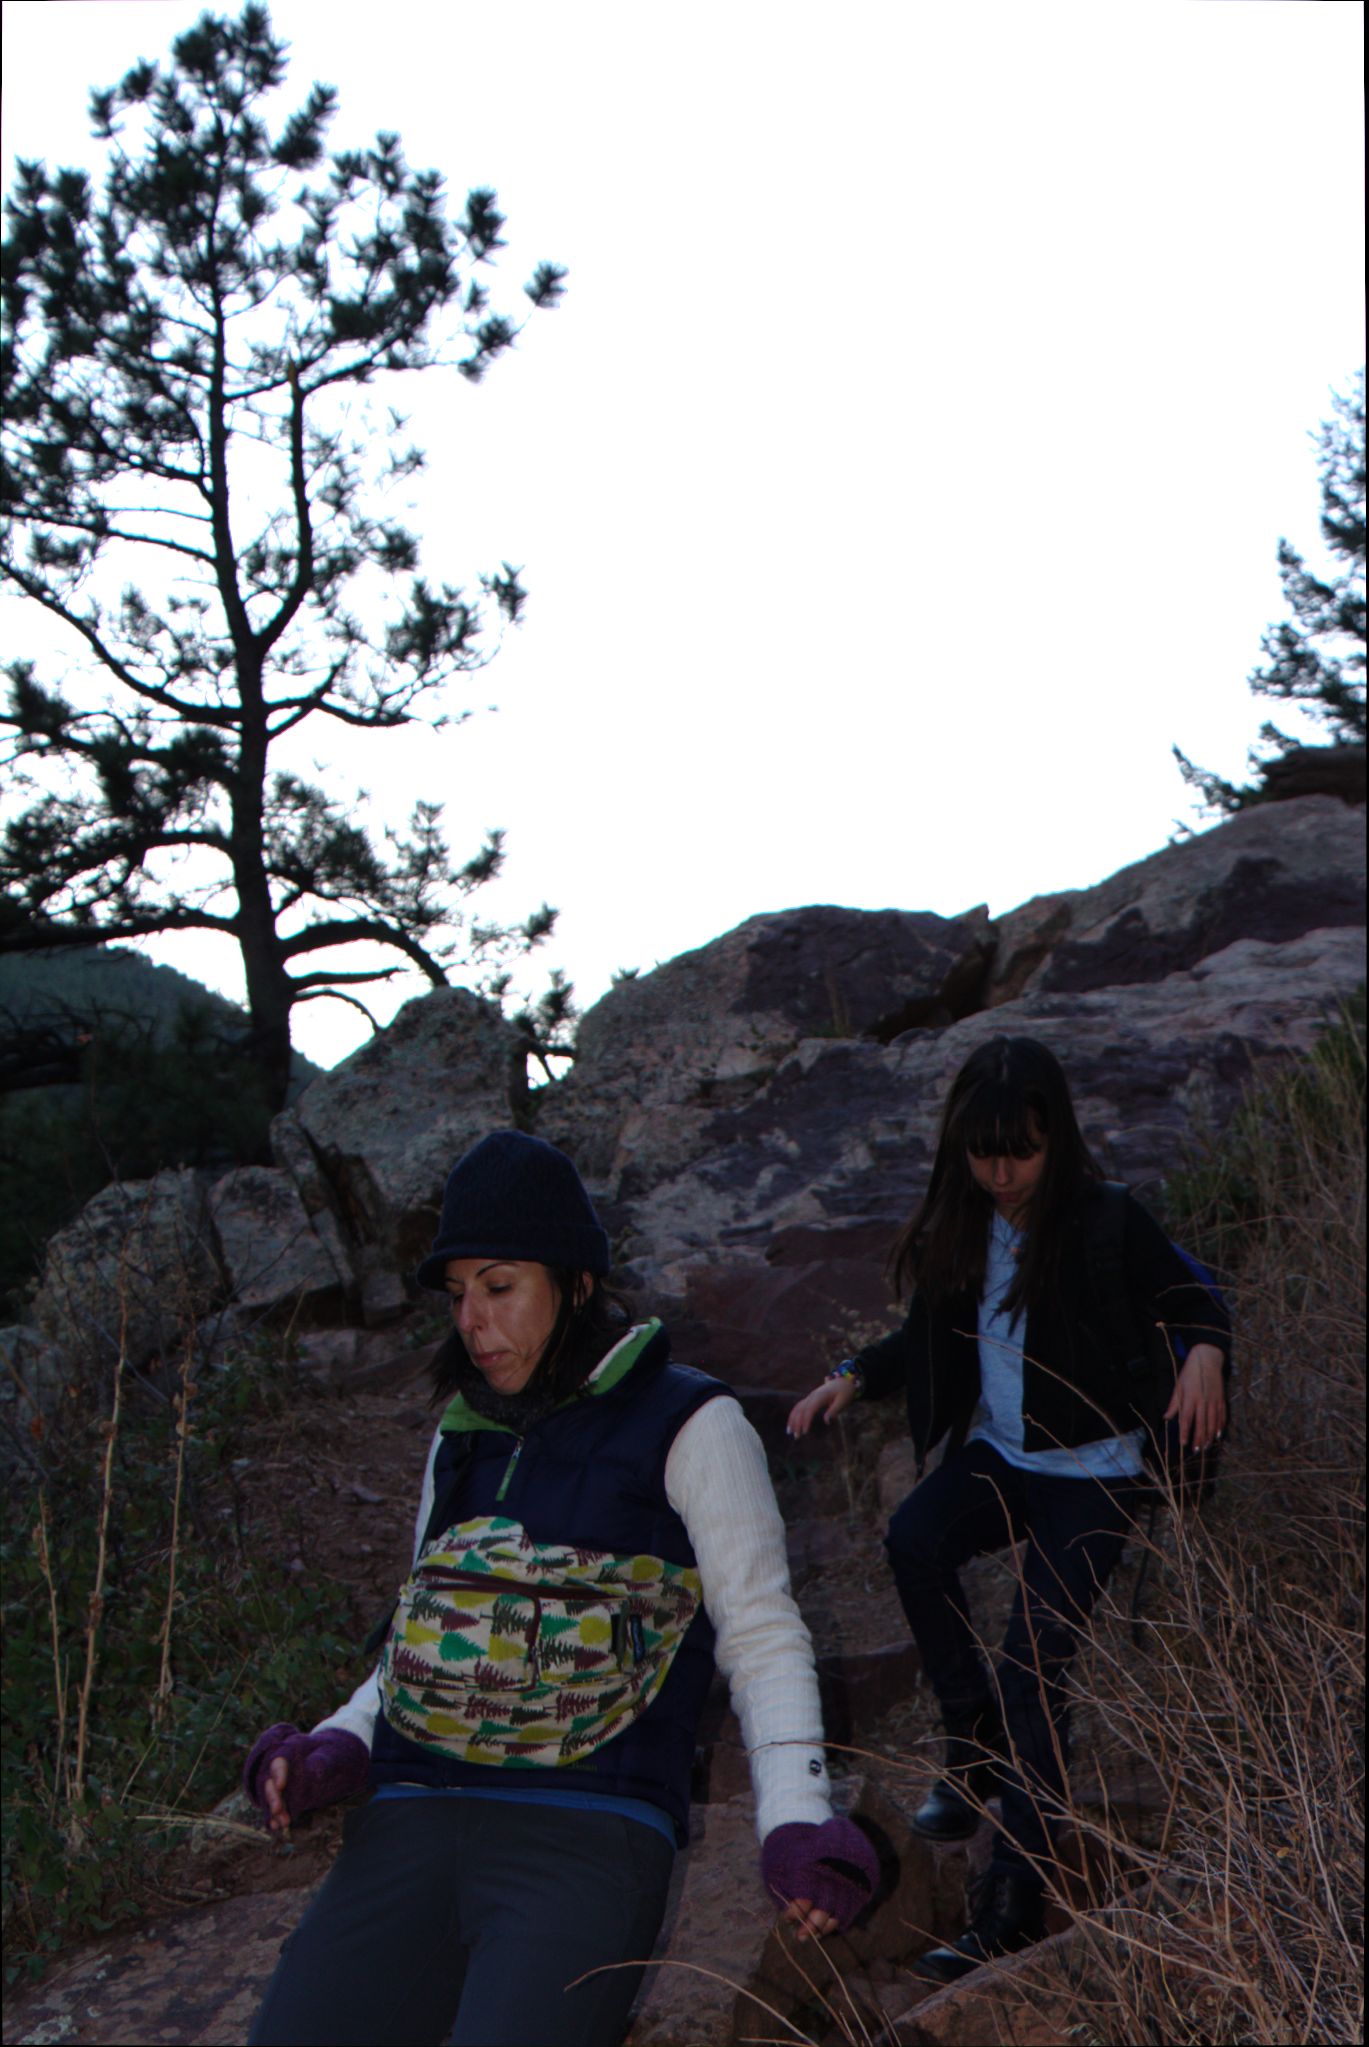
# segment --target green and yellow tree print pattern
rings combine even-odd
[[[559,1766],[573,1763],[621,1732],[657,1695],[681,1639],[700,1607],[701,1589],[697,1570],[647,1555],[625,1555],[533,1542],[519,1522],[506,1517],[481,1517],[459,1524],[424,1546],[401,1592],[379,1668],[381,1695],[388,1721],[403,1736],[452,1758],[496,1766]]]

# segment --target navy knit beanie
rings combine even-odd
[[[527,1261],[606,1276],[610,1268],[609,1242],[576,1169],[568,1156],[546,1141],[518,1131],[498,1131],[481,1140],[460,1159],[446,1180],[439,1228],[431,1250],[416,1272],[420,1287],[442,1292],[447,1261],[470,1256]]]

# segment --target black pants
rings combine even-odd
[[[1000,1703],[1015,1762],[1003,1771],[1002,1829],[994,1845],[994,1863],[1022,1873],[1051,1858],[1052,1818],[1062,1796],[1069,1757],[1068,1669],[1083,1625],[1120,1556],[1143,1492],[1136,1481],[1043,1476],[1013,1467],[984,1441],[973,1441],[948,1458],[904,1500],[892,1519],[885,1542],[895,1581],[926,1672],[949,1727],[960,1726]],[[957,1570],[966,1560],[1025,1538],[1019,1585],[997,1669],[992,1676],[979,1650]]]
[[[591,1969],[649,1958],[663,1917],[675,1850],[660,1832],[617,1814],[438,1796],[373,1801],[347,1816],[341,1853],[297,1930],[286,1943],[249,2038],[255,2047],[480,2047],[617,2047],[643,1970],[610,1967],[573,1990],[567,1986]]]

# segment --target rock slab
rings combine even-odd
[[[753,917],[719,939],[613,988],[581,1021],[575,1069],[539,1109],[540,1132],[572,1152],[595,1192],[611,1201],[639,1194],[689,1162],[715,1111],[748,1098],[805,1037],[888,1039],[910,1026],[941,1026],[979,1006],[994,940],[983,908],[954,919],[901,910],[863,911],[813,906]]]
[[[249,1166],[236,1169],[215,1183],[208,1194],[208,1211],[215,1235],[219,1260],[234,1306],[246,1314],[305,1321],[306,1326],[341,1319],[351,1272],[340,1265],[315,1229],[291,1177],[276,1168]]]
[[[1362,926],[1365,913],[1365,839],[1363,815],[1332,796],[1310,795],[1291,802],[1247,809],[1211,830],[1179,842],[1123,869],[1095,888],[1034,899],[1000,921],[990,994],[994,1004],[1032,993],[1066,993],[1152,982],[1192,966],[1244,938],[1278,944],[1318,929]]]
[[[159,1173],[146,1182],[114,1183],[95,1196],[71,1225],[56,1234],[48,1245],[42,1282],[34,1303],[33,1318],[41,1334],[69,1360],[104,1364],[121,1355],[137,1368],[175,1350],[183,1330],[212,1307],[223,1288],[213,1249],[203,1176],[189,1169]]]
[[[331,1072],[321,1075],[272,1128],[273,1152],[282,1168],[296,1177],[305,1206],[312,1213],[320,1204],[319,1176],[349,1238],[380,1253],[380,1262],[360,1260],[366,1278],[382,1267],[396,1273],[416,1263],[431,1243],[446,1174],[459,1156],[482,1136],[515,1123],[525,1085],[525,1042],[494,1005],[461,988],[443,988],[403,1005],[391,1025]]]

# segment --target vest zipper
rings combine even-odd
[[[523,1438],[517,1438],[514,1449],[506,1466],[495,1496],[497,1502],[503,1502],[515,1472],[523,1447]]]

